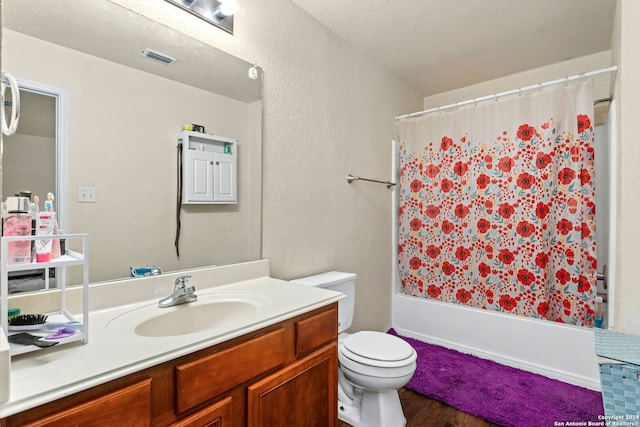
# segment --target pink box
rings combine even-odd
[[[3,236],[30,236],[32,233],[32,220],[30,216],[26,214],[14,213],[16,214],[8,213],[3,218]],[[16,241],[8,242],[8,252],[7,256],[8,264],[26,264],[31,262],[31,252],[32,240],[25,240],[23,241]]]

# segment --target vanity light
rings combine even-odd
[[[214,14],[217,18],[222,19],[226,17],[232,16],[236,13],[238,9],[238,3],[234,0],[223,0],[219,6],[215,9]]]
[[[238,5],[236,0],[165,0],[175,5],[192,14],[232,34],[233,34],[233,15],[238,11]]]

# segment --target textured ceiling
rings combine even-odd
[[[616,0],[348,0],[291,0],[357,50],[363,53],[426,96],[447,91],[574,58],[610,50]]]

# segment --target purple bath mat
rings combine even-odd
[[[505,427],[541,427],[567,425],[601,425],[604,413],[601,393],[500,364],[439,346],[425,343],[412,338],[403,337],[418,353],[417,368],[415,374],[406,387],[414,391],[445,403],[462,411]],[[398,335],[392,328],[389,334]]]

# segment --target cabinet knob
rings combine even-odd
[[[213,165],[213,161],[208,162],[212,165]]]

